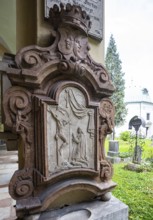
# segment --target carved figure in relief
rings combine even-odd
[[[64,121],[66,120],[61,120],[58,115],[54,113],[51,111],[50,112],[56,121],[57,127],[56,135],[55,137],[57,141],[59,137],[62,141],[61,147],[60,145],[58,149],[58,150],[61,155],[61,151],[68,143],[67,138],[64,136],[63,131],[63,126],[64,126],[69,122]]]
[[[66,49],[70,50],[72,46],[72,39],[71,38],[67,38],[65,41],[66,45]]]
[[[54,159],[54,163],[51,159],[53,166],[49,166],[52,173],[53,171],[52,167],[54,166],[56,170],[64,169],[68,169],[74,167],[93,167],[94,165],[93,159],[89,160],[90,156],[94,154],[95,132],[94,109],[88,108],[86,106],[86,101],[84,95],[78,88],[70,87],[66,87],[59,96],[59,104],[56,109],[52,106],[48,106],[48,112],[51,116],[51,118],[49,117],[48,123],[51,129],[52,129],[51,136],[49,139],[48,145],[50,149],[49,154]],[[56,146],[54,149],[50,146]]]
[[[105,181],[106,181],[112,178],[113,173],[113,169],[111,163],[110,162],[105,160],[101,160],[100,163],[100,178]]]
[[[78,37],[76,32],[76,36],[74,38],[74,54],[77,55],[75,56],[79,58],[79,60],[83,60],[85,61],[87,53],[87,52],[90,48],[87,41],[87,38],[83,36],[84,35]]]
[[[101,114],[104,114],[108,125],[108,130],[109,128],[110,132],[112,132],[114,127],[114,123],[112,119],[113,112],[113,108],[112,104],[111,104],[108,102],[107,102],[103,104],[103,111],[102,109],[103,113]]]
[[[80,61],[85,59],[87,55],[87,51],[89,50],[89,46],[88,44],[87,37],[83,35],[79,34],[80,33],[79,31],[75,31],[70,29],[66,30],[64,28],[60,28],[59,30],[61,34],[60,40],[58,44],[59,51],[63,54],[65,58],[70,58],[76,61],[76,60],[80,60]]]
[[[108,126],[106,119],[102,118],[100,120],[99,132],[99,136],[100,150],[100,160],[103,159],[105,159],[105,150],[104,145],[107,134],[109,133]]]
[[[88,162],[87,164],[86,148],[86,139],[84,134],[81,128],[79,126],[77,130],[77,135],[75,136],[72,132],[72,141],[77,144],[73,147],[72,156],[72,160],[77,161],[81,163],[85,163],[87,166]]]
[[[103,159],[101,160],[105,159],[105,151],[104,147],[105,139],[107,135],[107,134],[111,134],[113,130],[114,126],[114,125],[113,119],[114,109],[113,105],[110,100],[102,100],[101,104],[100,105],[99,114],[100,118],[99,135],[100,153],[100,160]]]

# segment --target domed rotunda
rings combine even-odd
[[[141,118],[145,121],[145,126],[141,126],[139,130],[139,135],[141,135],[147,137],[151,137],[153,134],[153,103],[150,96],[148,89],[144,87],[132,85],[134,84],[132,82],[131,85],[128,86],[125,91],[125,102],[127,110],[127,113],[126,120],[123,126],[120,127],[115,130],[117,130],[117,134],[121,133],[121,132],[129,130],[129,127],[128,127],[130,119],[134,117],[135,116],[137,116]]]

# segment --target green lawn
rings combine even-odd
[[[133,171],[129,171],[124,169],[125,164],[121,163],[123,164],[115,164],[114,167],[114,175],[113,179],[118,185],[113,192],[113,195],[122,201],[129,206],[129,219],[138,220],[153,220],[153,171],[151,172],[147,172],[137,173]]]
[[[117,187],[113,190],[113,195],[129,206],[129,220],[153,220],[153,168],[151,172],[143,172],[139,173],[132,171],[131,171],[124,169],[125,163],[121,163],[119,164],[114,164],[114,172],[113,181],[117,183]],[[153,161],[153,146],[151,140],[143,139],[139,142],[139,146],[143,146],[142,157],[143,163],[147,159],[151,157]],[[124,141],[119,139],[119,152],[123,153],[127,153],[128,152],[132,149],[134,149],[135,144],[135,140]],[[105,145],[106,153],[108,150],[109,141],[107,140],[106,140]],[[131,148],[131,144],[133,145]]]
[[[153,145],[152,141],[148,139],[145,139],[141,142],[143,142],[143,146],[142,149],[143,147],[142,155],[142,159],[153,158]],[[135,140],[134,139],[131,147],[131,143],[127,141],[125,141],[118,139],[119,143],[119,152],[124,153],[124,152],[128,152],[133,149],[134,149],[135,144]],[[107,139],[106,138],[105,145],[106,152],[107,154],[109,144],[109,140]],[[141,143],[140,144],[141,146]]]

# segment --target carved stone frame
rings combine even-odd
[[[74,82],[62,82],[59,89],[56,91],[55,100],[50,99],[50,101],[48,97],[42,97],[36,96],[34,97],[35,109],[37,109],[37,114],[35,114],[35,141],[35,150],[36,156],[35,160],[36,162],[35,166],[38,171],[45,177],[44,182],[52,178],[50,177],[49,176],[49,172],[47,167],[48,163],[46,159],[47,157],[47,139],[46,141],[47,135],[47,127],[46,123],[47,119],[46,120],[47,110],[47,105],[53,105],[58,106],[58,98],[59,94],[61,91],[61,89],[71,86],[72,86],[83,89],[81,90],[86,93],[87,103],[87,108],[89,107],[93,109],[95,113],[95,118],[99,119],[98,118],[98,103],[90,103],[90,102],[87,91],[85,92],[84,88],[81,87],[78,83]],[[99,140],[98,134],[96,131],[98,130],[97,119],[95,122],[95,129],[96,127],[95,134],[95,144],[94,162],[95,160],[94,169],[96,171],[98,171],[99,167],[97,155],[98,145],[98,138]],[[85,169],[85,172],[87,172],[87,169]],[[41,120],[36,120],[39,118]],[[43,180],[40,180],[40,184],[41,182]],[[36,183],[39,185],[39,182]],[[54,90],[53,93],[55,93]],[[41,130],[42,132],[39,131]]]

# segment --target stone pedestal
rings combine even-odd
[[[119,153],[119,145],[118,141],[114,140],[110,140],[112,141],[109,141],[109,150],[107,154],[107,159],[112,163],[119,163],[121,160],[122,159],[118,157]]]
[[[45,212],[40,214],[27,217],[23,218],[26,220],[48,220],[46,219],[55,220],[79,220],[77,219],[87,220],[128,220],[128,206],[121,202],[121,201],[114,197],[112,197],[109,201],[105,202],[99,201],[95,201],[83,203],[66,207],[57,210]]]

